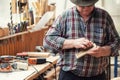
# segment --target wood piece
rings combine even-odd
[[[33,32],[44,28],[47,23],[53,16],[54,12],[52,11],[48,11],[50,12],[46,12],[39,21],[32,30],[29,31],[32,32]]]
[[[12,8],[12,12],[13,14],[17,13],[17,0],[11,0]]]
[[[80,51],[80,52],[76,54],[76,57],[77,59],[82,57],[87,54],[87,52],[91,49],[95,48],[96,46],[96,44],[93,44],[93,47],[89,49],[84,51]]]
[[[39,57],[45,57],[46,58],[50,56],[50,53],[48,52],[27,52],[28,56]]]

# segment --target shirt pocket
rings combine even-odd
[[[94,32],[93,30],[94,34],[93,33],[94,41],[94,42],[100,44],[102,44],[104,41],[103,42],[104,38],[104,30],[102,26],[95,26],[94,30],[93,28]]]

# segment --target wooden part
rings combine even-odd
[[[43,46],[43,40],[45,33],[49,28],[49,27],[33,32],[32,32],[24,31],[26,32],[17,33],[12,35],[6,36],[0,38],[0,55],[6,55],[4,54],[9,55],[16,55],[16,53],[25,52],[34,52],[35,51],[35,47],[38,46]]]
[[[55,5],[49,5],[50,9],[50,11],[55,11],[55,7],[56,9]]]
[[[58,75],[56,74],[59,73],[60,69],[60,67],[58,65],[56,68],[56,72],[55,74],[55,69],[53,69],[47,73],[48,74],[44,77],[45,79],[46,80],[53,80],[54,77]]]
[[[7,28],[3,28],[4,34],[4,36],[8,36],[9,34],[9,29]]]
[[[0,37],[3,37],[4,36],[4,32],[3,28],[0,28]]]
[[[36,9],[36,15],[37,17],[41,17],[43,15],[41,11],[41,8],[40,3],[36,2],[35,1]]]
[[[44,6],[44,13],[48,11],[49,10],[48,7],[48,0],[45,0],[44,4],[43,8]]]
[[[28,56],[37,57],[41,57],[45,58],[49,57],[51,53],[47,52],[27,52]]]
[[[42,17],[35,17],[35,24],[37,24],[41,18]],[[31,27],[31,29],[32,29],[32,28]]]
[[[13,14],[17,13],[17,0],[11,0],[12,8],[12,12]]]
[[[2,56],[2,45],[0,43],[0,53]]]
[[[30,32],[34,32],[35,31],[40,30],[45,27],[45,26],[52,17],[53,17],[54,13],[53,11],[48,11],[50,12],[46,12],[39,21],[31,31],[30,29]]]
[[[9,29],[7,28],[0,28],[0,37],[3,37],[8,35],[9,33]]]
[[[8,53],[9,53],[9,49],[7,48],[10,47],[6,44],[8,44],[8,38],[5,43],[5,49],[6,55]],[[9,55],[9,54],[8,54],[8,55]]]
[[[37,2],[32,2],[32,4],[35,9],[35,13],[37,17],[40,16],[40,4]]]
[[[91,49],[95,48],[96,46],[96,44],[93,44],[93,47],[89,49],[84,51],[80,51],[79,53],[76,53],[76,57],[77,59],[82,57],[87,54],[87,52]]]

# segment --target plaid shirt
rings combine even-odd
[[[53,52],[57,52],[60,54],[60,58],[58,61],[58,65],[60,65],[64,71],[70,71],[70,70],[74,73],[79,76],[87,76],[85,77],[93,76],[97,75],[103,72],[106,68],[108,64],[109,57],[102,57],[98,58],[88,55],[86,55],[80,58],[81,59],[76,59],[75,54],[76,54],[81,51],[79,50],[81,49],[74,49],[76,48],[62,50],[62,46],[65,39],[75,39],[79,38],[84,37],[95,43],[100,46],[108,45],[111,46],[111,56],[113,56],[118,55],[118,51],[119,43],[120,43],[119,36],[116,30],[113,22],[109,14],[105,11],[101,9],[95,7],[91,15],[87,21],[88,22],[84,22],[83,19],[78,12],[76,7],[72,7],[61,14],[55,21],[48,31],[44,39],[44,40],[43,44],[46,49],[49,49],[53,51]]]

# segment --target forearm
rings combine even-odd
[[[74,48],[74,44],[73,46],[74,40],[72,39],[66,39],[63,44],[62,50],[63,49],[67,49]]]

